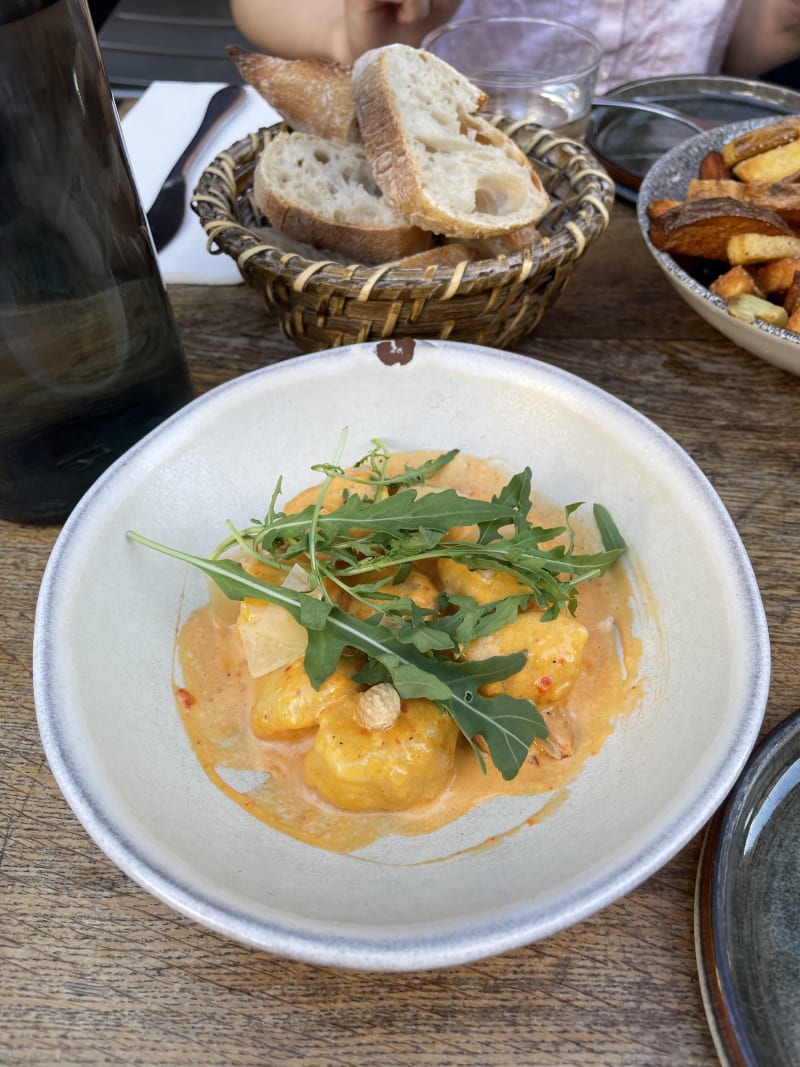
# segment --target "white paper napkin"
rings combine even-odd
[[[124,139],[142,205],[146,211],[150,208],[163,182],[199,126],[211,96],[222,84],[212,83],[153,82],[121,121]],[[177,235],[157,256],[165,283],[220,285],[242,283],[242,278],[233,260],[225,254],[214,255],[207,251],[205,232],[199,219],[188,205],[188,200],[206,166],[217,154],[248,134],[280,120],[280,116],[248,85],[244,100],[215,131],[199,154],[187,177],[187,205],[183,223]]]

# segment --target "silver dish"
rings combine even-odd
[[[800,93],[784,87],[739,78],[690,75],[638,80],[618,87],[606,94],[608,101],[628,101],[654,104],[680,112],[711,128],[750,119],[777,118],[784,114],[800,112]],[[667,151],[692,136],[692,131],[684,124],[665,117],[596,106],[592,111],[586,141],[617,183],[618,194],[633,201],[643,179],[655,162]]]

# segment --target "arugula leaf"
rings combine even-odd
[[[353,465],[357,468],[367,465],[370,469],[370,476],[365,478],[348,473],[341,467],[335,464],[321,464],[312,466],[311,469],[335,477],[346,477],[355,484],[378,485],[385,487],[403,487],[424,484],[433,475],[449,463],[458,454],[459,450],[454,449],[426,461],[416,467],[405,465],[402,473],[392,476],[386,476],[384,472],[385,464],[391,453],[377,439],[373,439],[373,449]]]
[[[515,514],[519,514],[524,519],[530,509],[532,474],[530,468],[526,467],[523,471],[513,476],[497,496],[493,497],[493,502],[510,506]],[[499,521],[491,523],[479,523],[479,543],[484,544],[496,538],[502,525]]]
[[[518,653],[511,656],[496,657],[475,661],[462,661],[458,684],[453,700],[444,702],[461,731],[471,744],[483,768],[484,762],[475,741],[478,736],[483,738],[491,754],[492,762],[506,780],[514,779],[526,760],[534,739],[547,737],[548,731],[541,715],[531,701],[511,697],[503,694],[488,698],[478,693],[478,687],[493,681],[499,681],[517,672],[524,665],[526,653]]]
[[[357,650],[367,661],[355,678],[363,682],[390,681],[404,698],[426,697],[450,714],[486,768],[476,737],[483,739],[495,766],[506,779],[516,776],[534,740],[548,735],[545,722],[533,702],[504,696],[485,697],[479,688],[517,673],[525,663],[525,651],[475,662],[461,658],[467,644],[512,622],[518,612],[537,605],[546,621],[563,610],[576,611],[579,585],[606,572],[627,548],[607,509],[595,503],[594,514],[604,551],[580,555],[574,552],[574,533],[570,520],[580,503],[564,507],[564,525],[547,528],[530,524],[532,474],[528,467],[514,476],[490,501],[470,499],[449,488],[419,494],[429,478],[453,459],[456,449],[388,477],[385,472],[389,453],[379,441],[358,464],[358,472],[347,472],[338,462],[345,442],[342,434],[334,461],[312,467],[325,476],[316,500],[299,513],[287,514],[278,509],[281,481],[277,482],[265,518],[240,531],[229,522],[230,534],[208,559],[166,547],[129,530],[131,539],[193,565],[211,577],[229,598],[255,597],[283,607],[309,634],[304,665],[315,689],[334,671],[342,655]],[[393,586],[405,580],[416,563],[451,558],[471,570],[487,570],[510,575],[529,592],[481,605],[471,597],[440,594],[438,612],[422,607]],[[223,553],[236,545],[254,558],[287,570],[298,560],[309,572],[309,593],[264,583]],[[358,599],[372,611],[361,620],[335,606],[330,590],[335,587]],[[351,483],[338,506],[324,510],[325,494],[333,478]],[[475,528],[475,539],[448,540],[452,529]]]
[[[627,546],[608,510],[601,504],[595,503],[593,507],[593,513],[605,550],[612,552],[624,552]]]
[[[485,698],[477,692],[477,686],[505,678],[521,669],[527,656],[523,653],[471,662],[427,658],[414,649],[400,643],[385,627],[360,620],[332,605],[326,614],[325,627],[310,630],[304,666],[312,684],[317,689],[333,671],[346,647],[357,649],[382,666],[401,697],[414,698],[423,696],[447,709],[484,764],[474,740],[475,735],[482,736],[490,750],[493,762],[505,779],[515,777],[523,763],[534,738],[547,736],[547,729],[540,714],[531,701],[500,697]],[[155,542],[130,530],[127,535],[134,541],[195,566],[216,582],[225,595],[234,600],[255,596],[282,607],[301,625],[309,601],[317,606],[321,603],[308,594],[269,584],[251,576],[239,563],[228,559],[214,560],[196,556]]]
[[[452,488],[419,497],[413,488],[376,500],[351,493],[336,510],[316,517],[316,533],[322,544],[342,536],[347,538],[354,526],[382,535],[387,542],[401,538],[410,533],[418,534],[423,531],[444,535],[453,525],[468,525],[499,520],[503,523],[513,522],[515,510],[507,505],[462,497]],[[260,547],[270,551],[276,544],[288,542],[297,537],[307,538],[316,505],[310,505],[300,513],[288,515],[278,514],[257,540]]]
[[[460,653],[471,641],[494,632],[513,621],[518,613],[528,607],[531,597],[527,595],[509,596],[502,600],[480,604],[471,597],[442,593],[439,598],[444,612],[437,622],[439,627],[452,636],[452,644]]]

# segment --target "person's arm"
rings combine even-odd
[[[344,0],[290,0],[284,3],[279,0],[231,0],[231,12],[238,29],[256,47],[267,53],[288,58],[311,56],[334,59],[343,63],[346,37],[344,18]]]
[[[253,45],[270,54],[288,57],[313,56],[332,59],[347,64],[368,49],[397,41],[417,46],[426,33],[451,17],[459,5],[459,0],[388,0],[382,3],[371,0],[291,0],[287,4],[275,0],[231,0],[231,10],[238,29]]]
[[[732,36],[727,49],[724,68],[727,73],[743,76],[756,76],[790,61],[800,57],[800,0],[742,0]]]

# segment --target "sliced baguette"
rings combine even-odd
[[[521,149],[506,135],[477,114],[486,99],[484,93],[446,63],[427,52],[399,43],[363,53],[352,66],[353,93],[360,132],[375,178],[389,203],[416,224],[447,236],[463,238],[496,236],[539,221],[549,206],[549,197]]]
[[[290,60],[250,51],[237,45],[228,45],[226,50],[244,80],[254,88],[283,118],[293,129],[340,141],[358,141],[359,136],[352,95],[351,71],[349,67],[320,59],[308,58]]]
[[[434,235],[411,224],[388,204],[375,182],[362,146],[326,140],[310,134],[282,132],[273,137],[259,157],[253,177],[253,200],[273,226],[290,237],[323,249],[331,249],[360,263],[382,263],[422,251],[432,246]]]
[[[530,224],[506,233],[485,238],[465,239],[474,248],[481,258],[494,258],[498,256],[511,254],[533,246],[541,242],[541,235],[536,225]]]
[[[481,258],[478,250],[463,243],[452,241],[454,242],[437,245],[425,251],[394,261],[394,266],[400,268],[434,267],[441,268],[454,267],[463,262],[471,262]]]

